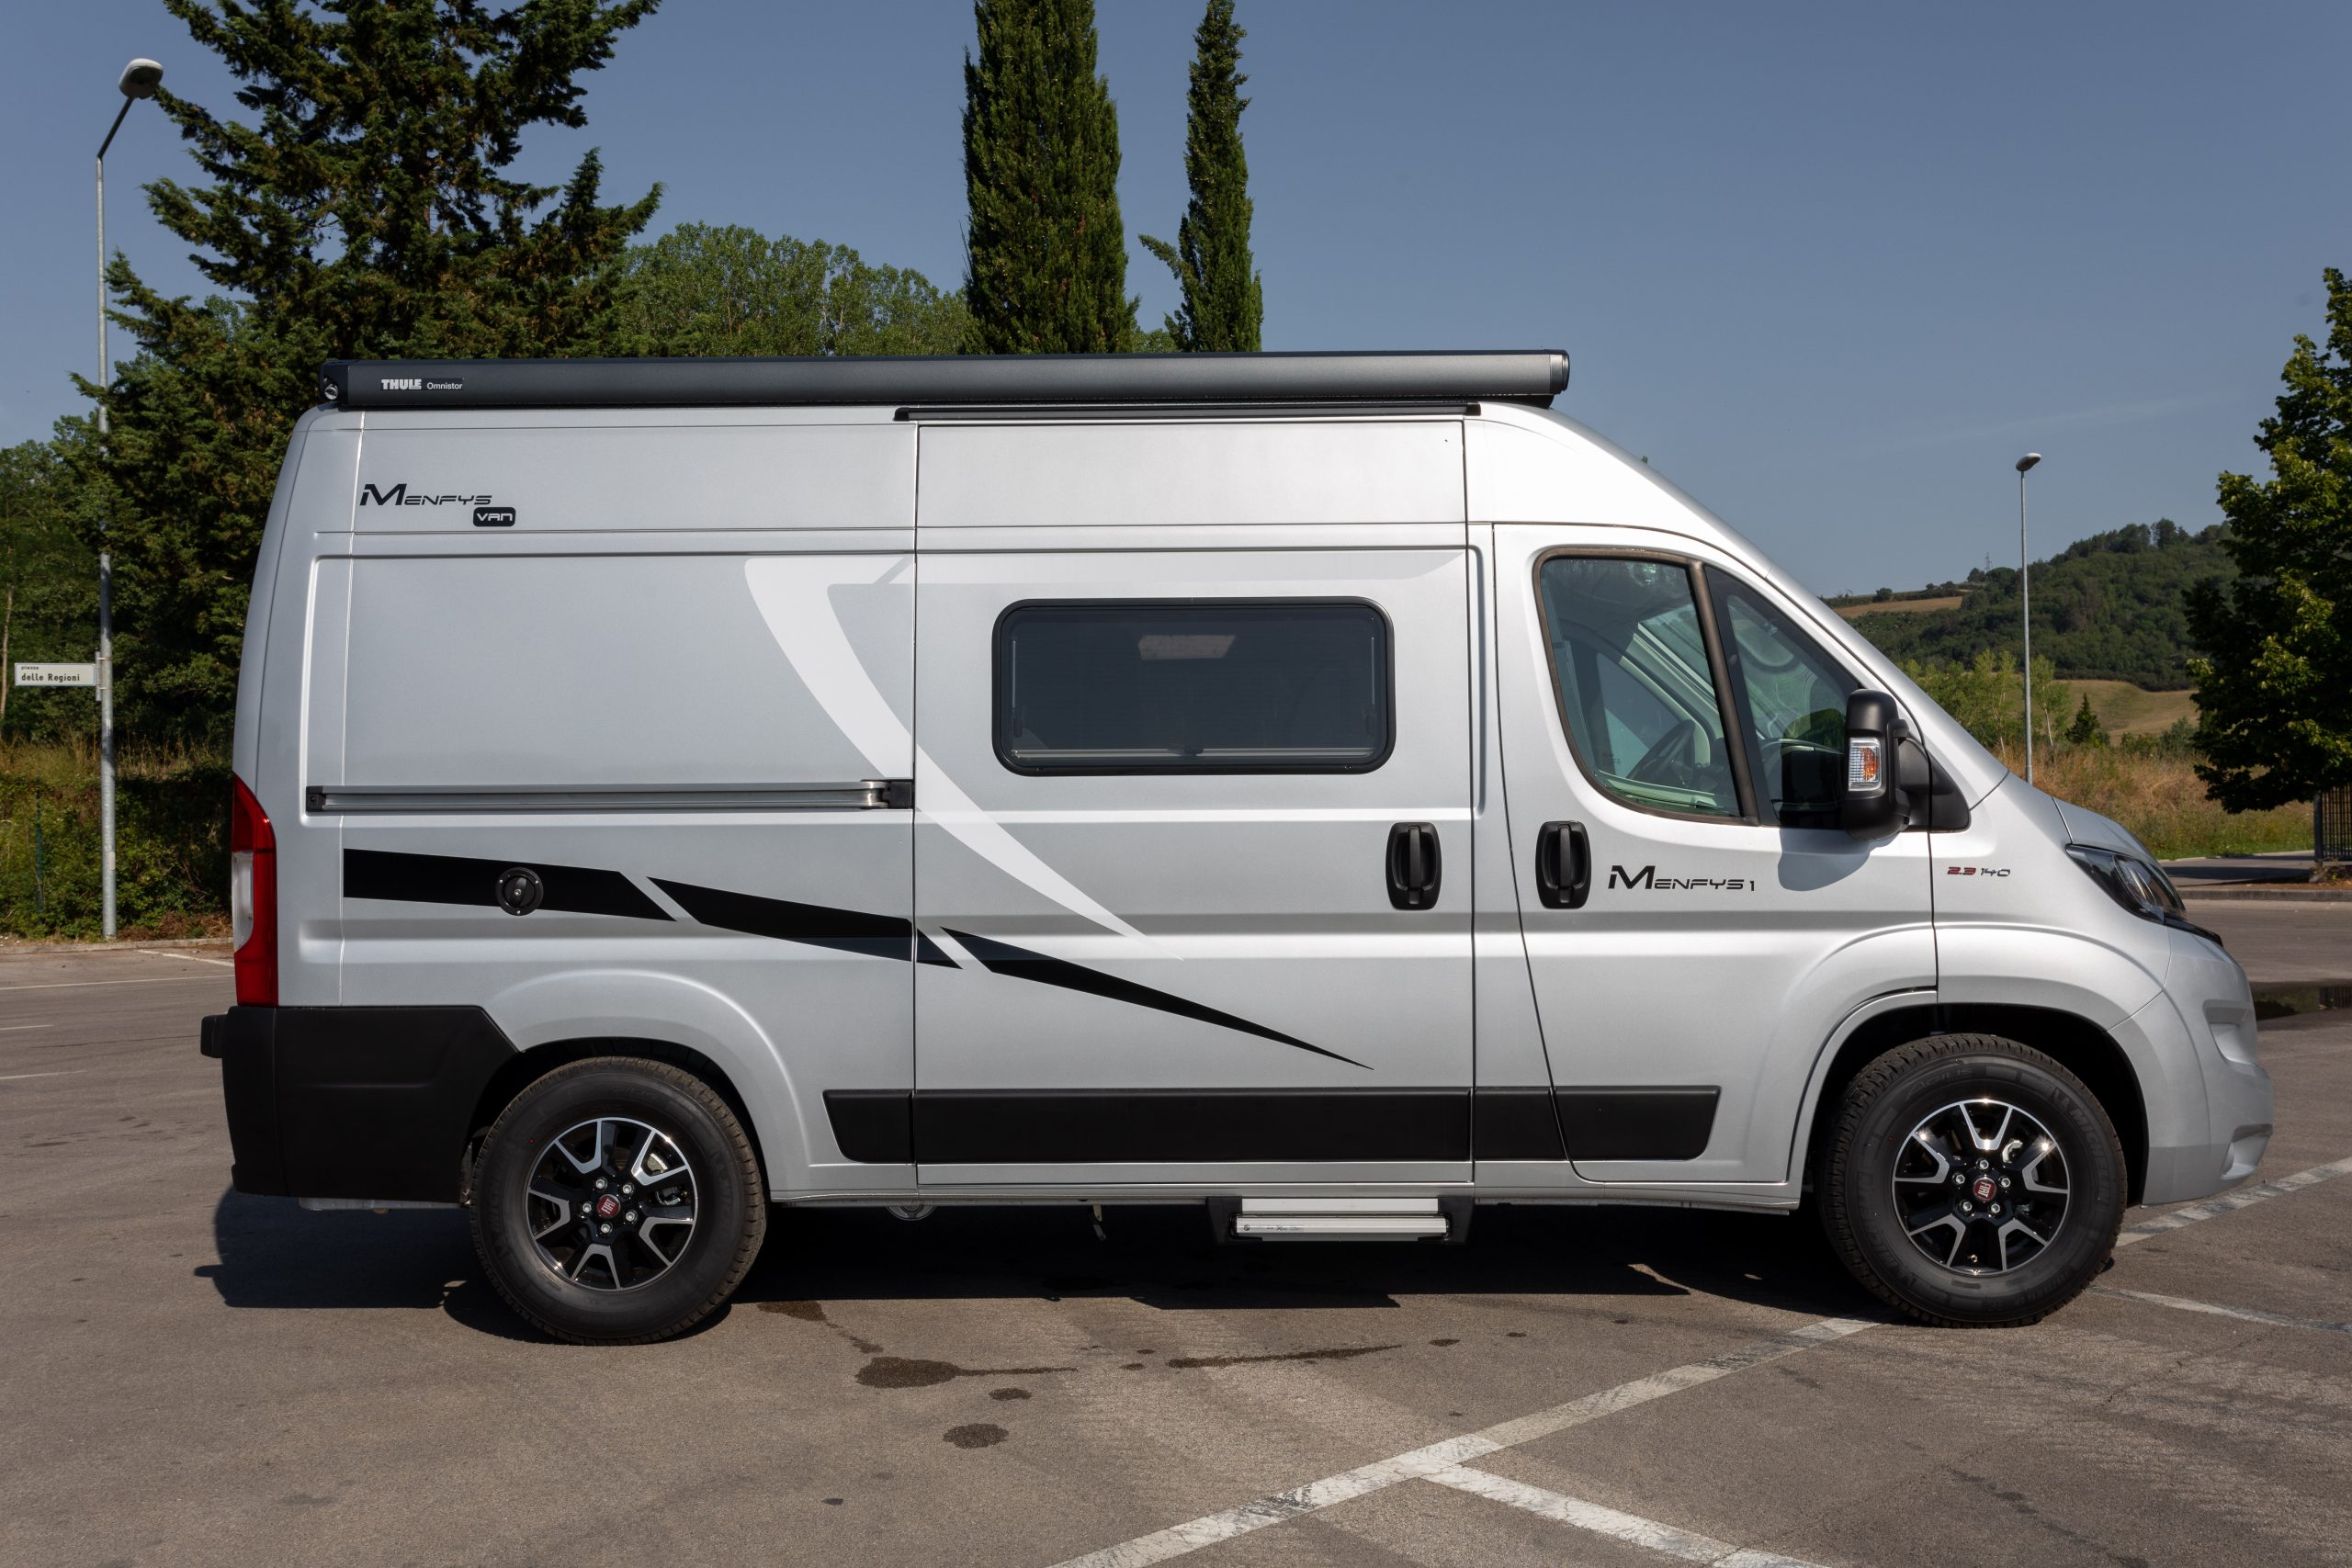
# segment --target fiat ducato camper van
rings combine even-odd
[[[463,1205],[490,1280],[530,1324],[575,1341],[637,1342],[678,1333],[724,1304],[756,1256],[771,1204],[1198,1203],[1223,1240],[1461,1239],[1475,1204],[1634,1202],[1771,1212],[1812,1205],[1863,1287],[1933,1324],[2022,1324],[2066,1303],[2107,1260],[2126,1207],[2209,1195],[2254,1171],[2273,1120],[2246,977],[2128,831],[2016,779],[1884,657],[1712,513],[1551,406],[1566,357],[1544,353],[332,364],[291,438],[258,558],[235,716],[232,832],[236,1006],[202,1031],[221,1066],[237,1190],[326,1206]]]

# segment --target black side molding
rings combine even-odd
[[[1680,1160],[1699,1157],[1709,1140],[1721,1090],[1713,1087],[1550,1089],[1538,1086],[1461,1089],[1332,1090],[1298,1089],[827,1090],[823,1098],[836,1141],[849,1160],[890,1164],[1074,1164],[1423,1160]]]
[[[1566,1157],[1552,1089],[1545,1088],[1480,1088],[1474,1092],[1472,1143],[1476,1157],[1480,1160],[1561,1161]]]
[[[1694,1159],[1705,1152],[1721,1093],[1716,1087],[1641,1088],[1563,1089],[1556,1092],[1560,1123],[1570,1158],[1577,1161],[1637,1160],[1653,1161]]]
[[[1469,1158],[1469,1096],[1461,1089],[1334,1090],[927,1090],[912,1096],[913,1147],[924,1164],[1068,1164],[1365,1161],[1462,1161]]]
[[[912,1162],[911,1095],[905,1090],[826,1090],[822,1096],[836,1141],[846,1159],[867,1163],[908,1164]]]

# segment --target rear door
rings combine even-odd
[[[1852,1011],[1876,997],[1935,985],[1927,834],[1912,832],[1859,843],[1836,826],[1845,698],[1861,681],[1795,607],[1743,573],[1732,558],[1692,540],[1625,529],[1503,525],[1497,533],[1510,815],[1530,964],[1568,1154],[1582,1177],[1611,1181],[1779,1183],[1792,1179],[1792,1140],[1802,1095],[1819,1052]]]
[[[1016,550],[1007,530],[946,525],[922,531],[918,596],[916,906],[918,913],[916,1156],[924,1185],[1466,1179],[1471,1068],[1467,582],[1462,530],[1349,528],[1326,547],[1302,547],[1299,530],[1203,528],[1178,540],[1170,530],[1028,529]],[[1168,473],[1160,509],[1232,473]],[[1458,468],[1458,425],[1414,447]],[[1069,492],[1055,475],[1035,474],[1038,493]],[[1364,484],[1353,472],[1330,487],[1343,496]],[[925,521],[936,498],[926,450]]]

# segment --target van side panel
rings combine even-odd
[[[472,536],[479,526],[523,533],[716,529],[824,529],[910,527],[913,443],[910,430],[886,424],[686,425],[653,423],[591,429],[548,425],[518,416],[481,414],[458,426],[435,426],[427,416],[376,415],[360,465],[355,517],[360,531],[451,532]]]
[[[924,528],[1120,526],[1154,528],[1223,525],[1459,523],[1464,518],[1462,423],[1455,419],[1386,422],[1104,423],[925,425],[921,443],[922,525]]]

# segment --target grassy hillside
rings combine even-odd
[[[2076,542],[2061,554],[2033,566],[2031,585],[2034,652],[2053,660],[2060,679],[2120,682],[2153,690],[2179,690],[2189,684],[2186,662],[2191,651],[2182,604],[2183,592],[2194,581],[2234,576],[2234,568],[2221,546],[2226,531],[2221,525],[2192,534],[2163,519],[2154,525],[2133,525]],[[2018,573],[2011,568],[1973,571],[1965,583],[1940,584],[1896,596],[1840,595],[1829,602],[1879,648],[1899,659],[1964,665],[1981,649],[2015,648],[2020,625]]]
[[[2195,724],[2197,712],[2190,691],[2149,691],[2121,681],[2076,679],[2064,682],[2070,704],[2086,695],[2103,728],[2113,737],[2162,734],[2180,721]],[[2071,706],[2064,718],[2073,718]]]

